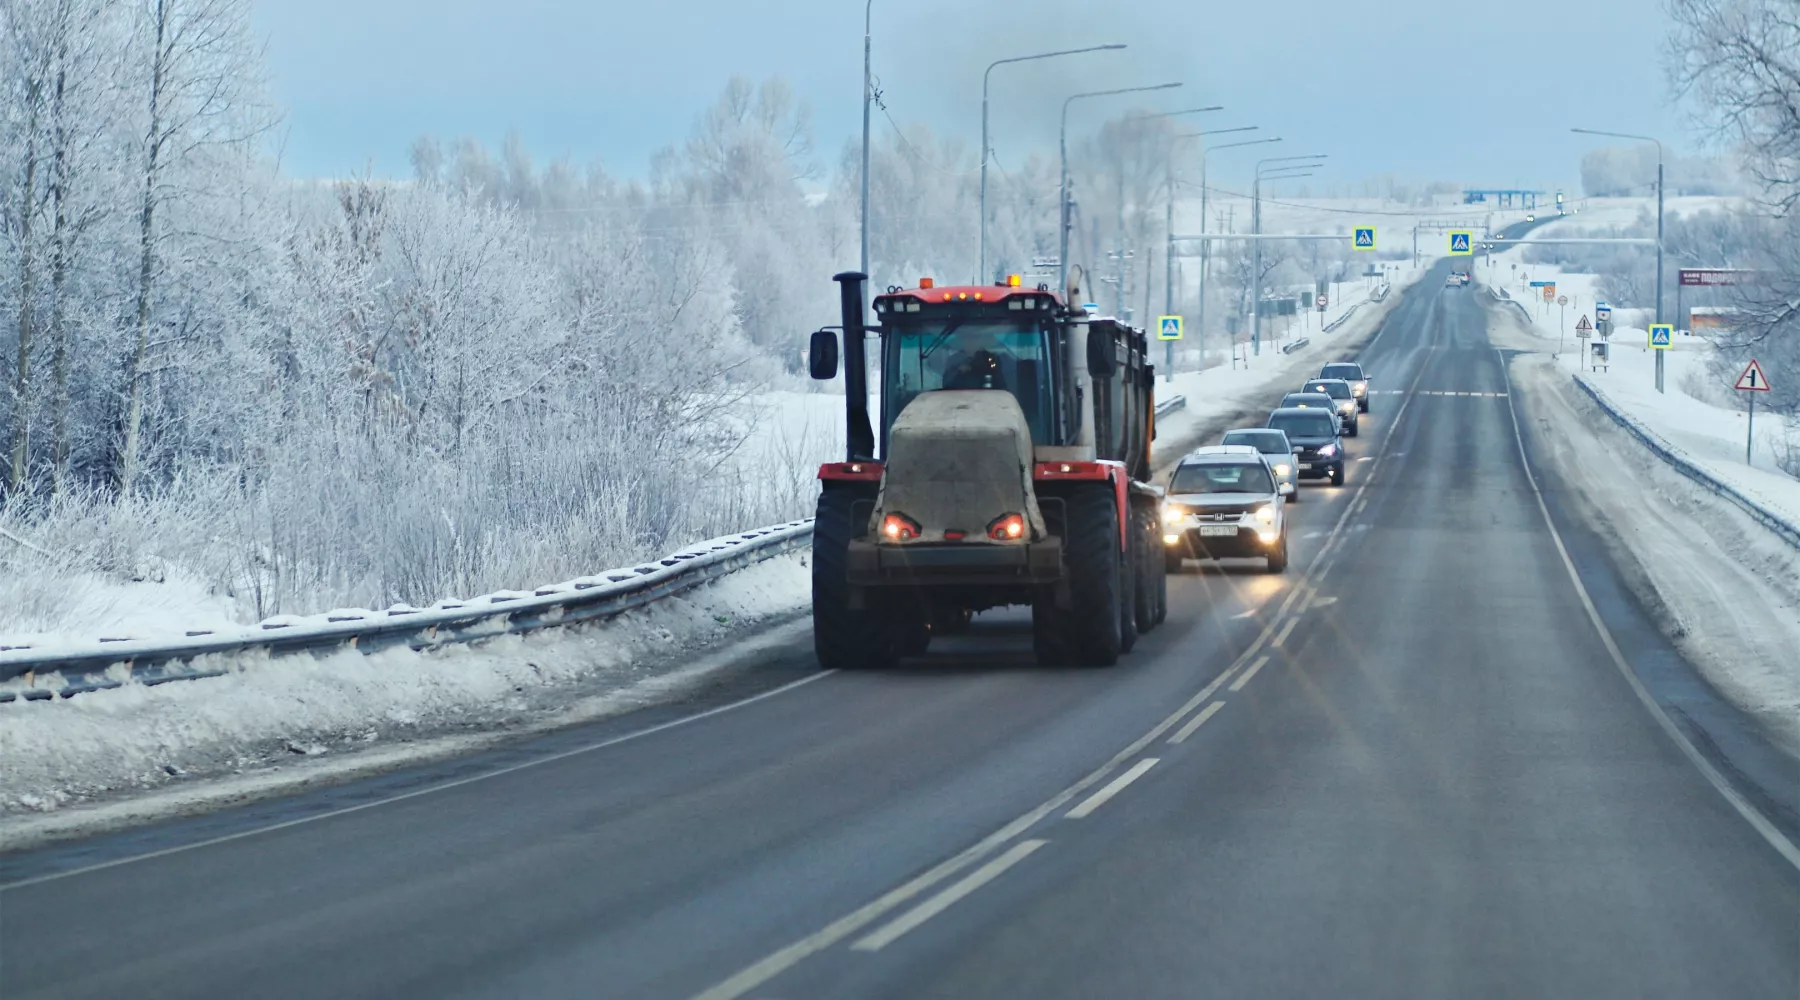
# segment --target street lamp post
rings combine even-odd
[[[865,9],[864,66],[862,121],[862,150],[860,224],[860,270],[865,275],[869,274],[868,226],[870,181],[869,176],[871,107],[873,98],[872,89],[871,50],[872,0],[866,0]]]
[[[1165,250],[1165,315],[1174,315],[1175,249],[1173,225],[1173,209],[1176,196],[1176,188],[1173,170],[1175,141],[1221,134],[1238,133],[1257,130],[1258,125],[1176,134],[1170,144],[1166,172],[1167,204],[1165,222],[1166,245]],[[1174,341],[1165,342],[1165,381],[1172,381],[1174,374]],[[1202,232],[1204,232],[1205,194],[1203,180],[1202,187]],[[1202,254],[1206,250],[1202,242]],[[1197,342],[1200,335],[1196,332]]]
[[[1252,221],[1252,234],[1260,237],[1260,185],[1265,176],[1265,166],[1269,164],[1292,164],[1287,167],[1279,167],[1268,174],[1279,174],[1286,170],[1310,167],[1318,164],[1298,162],[1325,159],[1326,153],[1298,156],[1267,158],[1257,161],[1253,186]],[[1252,354],[1260,355],[1260,308],[1262,241],[1257,239],[1253,241],[1251,315],[1252,323],[1251,334]]]
[[[1657,258],[1655,323],[1664,323],[1663,301],[1664,275],[1664,162],[1665,158],[1663,144],[1654,137],[1633,134],[1578,128],[1572,128],[1572,132],[1583,134],[1626,139],[1654,143],[1658,150],[1657,191]],[[1655,388],[1660,393],[1665,392],[1665,360],[1663,351],[1655,351]]]
[[[1058,259],[1059,277],[1058,291],[1067,295],[1069,207],[1066,136],[1067,132],[1067,119],[1070,105],[1077,100],[1116,95],[1176,88],[1183,86],[1179,81],[1162,84],[1079,93],[1066,98],[1062,108],[1059,138],[1059,255]]]
[[[1069,50],[1063,50],[997,60],[988,66],[983,77],[981,117],[981,148],[979,205],[981,214],[978,283],[986,283],[989,279],[986,269],[986,237],[988,218],[985,207],[985,198],[987,183],[987,168],[990,150],[988,120],[989,100],[988,96],[990,75],[995,68],[1006,64],[1100,51],[1125,49],[1125,44],[1115,43]]]
[[[1122,304],[1124,289],[1124,262],[1127,256],[1124,247],[1124,178],[1121,170],[1119,181],[1119,227],[1120,239],[1116,259],[1118,264],[1115,276],[1118,299]],[[1208,106],[1173,111],[1132,115],[1126,120],[1137,121],[1165,118],[1223,110],[1223,106]],[[1173,183],[1173,142],[1166,163],[1166,182],[1169,187],[1167,230],[1172,235]],[[1172,278],[1172,256],[1165,255],[1165,286]],[[1150,283],[1146,264],[1146,315],[1148,311]],[[1173,342],[1167,345],[1166,354],[1172,368]],[[1122,317],[1125,311],[1121,305],[1119,312]],[[1169,248],[1172,252],[1172,239]]]
[[[1239,147],[1282,142],[1280,136],[1225,144],[1204,149],[1202,155],[1201,190],[1201,234],[1207,233],[1207,203],[1208,199],[1207,162],[1212,152]],[[1201,363],[1204,368],[1204,342],[1206,307],[1206,288],[1210,258],[1210,241],[1202,241],[1199,289],[1199,306],[1197,320],[1197,339],[1201,354]]]

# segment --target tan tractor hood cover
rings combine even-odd
[[[1033,446],[1030,429],[1016,398],[1005,390],[941,390],[921,393],[904,408],[890,429],[887,459],[871,531],[879,538],[879,525],[888,511],[908,516],[922,528],[921,542],[942,541],[945,529],[963,530],[968,542],[987,542],[986,527],[997,517],[1010,513],[1024,514],[1032,540],[1046,536],[1045,525],[1032,488]]]

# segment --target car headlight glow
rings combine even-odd
[[[1255,518],[1265,524],[1273,524],[1275,519],[1275,509],[1273,505],[1266,505],[1256,509],[1254,513]]]
[[[1258,536],[1265,545],[1272,544],[1278,540],[1279,536],[1275,531],[1261,531]]]
[[[1292,466],[1286,463],[1282,463],[1275,466],[1275,470],[1278,475],[1284,477],[1290,475],[1293,471]]]
[[[1318,449],[1317,455],[1321,458],[1329,458],[1335,456],[1337,452],[1337,447],[1333,444],[1327,444]]]
[[[1367,388],[1367,382],[1358,382],[1353,384],[1352,389],[1354,394],[1361,395],[1365,393]]]
[[[1165,507],[1163,518],[1166,524],[1175,524],[1181,521],[1187,514],[1186,508],[1171,505]]]

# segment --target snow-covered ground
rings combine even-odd
[[[1571,297],[1566,318],[1514,284],[1507,290],[1527,311],[1497,302],[1490,330],[1495,345],[1522,351],[1511,367],[1523,404],[1542,428],[1556,474],[1583,495],[1574,508],[1607,543],[1638,596],[1657,612],[1666,632],[1715,688],[1759,718],[1776,740],[1800,753],[1800,600],[1800,552],[1737,507],[1685,478],[1618,426],[1573,382],[1579,377],[1702,469],[1800,525],[1800,482],[1775,469],[1770,444],[1782,430],[1776,420],[1758,416],[1757,465],[1744,464],[1745,415],[1731,406],[1730,390],[1711,381],[1704,366],[1709,345],[1690,338],[1667,353],[1664,394],[1654,389],[1654,359],[1636,312],[1615,310],[1610,367],[1600,372],[1587,371],[1582,346],[1573,334],[1577,300],[1591,320],[1595,277],[1535,265],[1531,279],[1556,281],[1558,293]],[[1496,273],[1512,274],[1503,255]]]
[[[475,644],[419,653],[399,647],[367,655],[350,649],[324,656],[238,657],[227,675],[149,687],[134,685],[64,699],[0,704],[0,851],[39,839],[194,811],[476,749],[496,740],[626,711],[696,686],[743,655],[771,626],[796,618],[809,596],[809,576],[801,556],[780,557],[602,623],[497,637]],[[732,656],[708,658],[709,649],[728,649]]]

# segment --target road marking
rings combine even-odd
[[[1593,602],[1553,521],[1534,474],[1524,445],[1516,408],[1510,401],[1508,407],[1523,468],[1551,537],[1583,608],[1615,667],[1653,719],[1719,794],[1790,864],[1800,870],[1800,850],[1754,805],[1742,796],[1687,738],[1650,694],[1625,658]],[[1510,393],[1510,376],[1504,354],[1495,350]]]
[[[449,790],[621,744],[689,724],[787,693],[837,672],[833,670],[823,670],[756,695],[690,715],[550,755],[375,800],[190,843],[0,885],[0,896],[6,891],[172,855],[322,821]]]
[[[1358,462],[1369,462],[1373,461],[1373,458],[1369,456],[1364,456],[1357,459]]]
[[[1179,744],[1183,742],[1202,726],[1215,714],[1225,706],[1225,702],[1219,701],[1210,704],[1166,741],[1170,744]],[[1256,663],[1258,668],[1268,658],[1264,657]],[[1240,680],[1247,679],[1251,674],[1247,673]],[[1257,668],[1252,668],[1252,672]]]
[[[1294,616],[1289,618],[1271,644],[1272,648],[1281,648],[1299,621],[1299,616]]]
[[[1144,758],[1065,814],[1065,819],[1081,819],[1091,814],[1122,791],[1158,763],[1159,758]]]
[[[1232,620],[1240,620],[1250,618],[1256,615],[1259,609],[1250,609],[1232,616]]]
[[[887,925],[854,943],[851,949],[866,952],[878,951],[993,880],[1047,843],[1042,838],[1022,841]]]
[[[1261,657],[1235,681],[1231,685],[1229,689],[1233,692],[1241,691],[1246,684],[1260,671],[1270,658],[1266,655]]]

